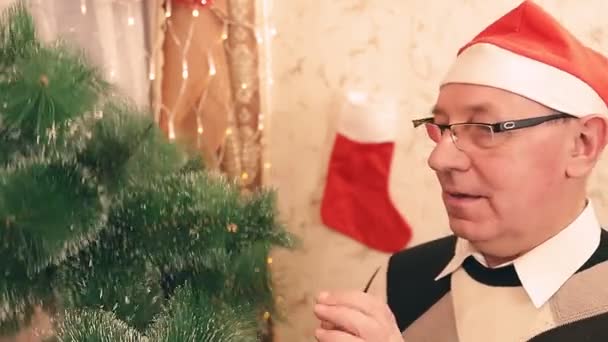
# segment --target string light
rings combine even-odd
[[[230,29],[232,25],[250,30],[255,41],[259,45],[259,49],[264,49],[265,60],[261,70],[263,77],[257,78],[263,81],[267,91],[270,85],[275,84],[270,72],[272,65],[269,44],[278,33],[277,29],[271,25],[268,15],[271,11],[267,10],[271,0],[262,0],[264,20],[260,21],[263,25],[259,26],[250,23],[234,20],[220,9],[208,6],[206,7],[190,8],[190,14],[195,18],[200,18],[203,10],[207,10],[218,19],[223,27],[217,44],[222,43],[226,54],[230,54],[232,46],[226,42],[230,37]],[[165,6],[164,10],[165,26],[166,30],[165,39],[173,39],[181,53],[182,65],[181,75],[183,80],[178,93],[175,108],[181,108],[179,104],[183,102],[190,84],[186,80],[194,76],[189,74],[189,45],[195,42],[193,38],[194,31],[193,25],[197,20],[190,20],[190,29],[186,36],[178,35],[174,26],[172,9],[173,0],[164,0]],[[218,65],[214,59],[213,52],[209,48],[208,57],[208,78],[200,80],[206,84],[203,95],[199,96],[197,103],[193,109],[196,114],[197,126],[190,128],[196,131],[199,148],[203,144],[202,136],[207,128],[203,126],[201,116],[206,100],[206,93],[211,81],[219,72]],[[257,133],[242,143],[260,145],[263,150],[266,143],[262,134],[263,130],[268,130],[269,123],[265,121],[263,113],[259,113],[256,120],[254,120]],[[251,181],[258,178],[258,172],[270,169],[270,163],[264,161],[264,151],[259,151],[260,157],[258,166],[261,170],[250,170],[248,166],[236,174],[239,179]],[[176,134],[174,126],[174,109],[166,108],[168,120],[168,134],[170,139],[176,139]],[[243,79],[236,83],[238,90],[245,91],[256,89],[258,85]],[[235,134],[239,136],[240,124],[233,123],[226,128],[224,140]],[[148,76],[151,81],[160,78],[156,74],[157,68],[150,62]],[[261,99],[261,103],[266,103],[264,111],[271,111],[268,100]],[[213,1],[205,0],[200,0],[199,5],[211,5]],[[267,98],[268,92],[259,94]],[[155,49],[161,49],[163,44],[159,44]],[[263,182],[264,174],[259,176]],[[239,159],[244,156],[234,156]],[[249,182],[244,183],[249,187]],[[223,156],[217,156],[222,160]]]
[[[174,127],[173,118],[170,118],[169,122],[168,123],[169,139],[171,140],[175,140],[176,136],[175,135],[175,131]]]
[[[188,79],[189,74],[188,70],[188,66],[187,61],[184,60],[182,63],[182,77],[184,80]]]
[[[236,233],[238,230],[238,226],[236,224],[232,223],[231,223],[227,225],[227,230],[232,233]]]
[[[203,134],[203,127],[202,122],[200,116],[197,115],[196,117],[197,125],[197,132],[199,136]]]
[[[271,23],[270,13],[272,13],[272,0],[264,0],[262,10],[263,20],[261,20],[262,25],[260,29],[262,31],[262,35],[258,42],[265,42],[260,48],[260,58],[264,59],[260,63],[264,77],[265,87],[260,93],[260,102],[263,106],[263,109],[267,114],[272,112],[271,86],[275,83],[271,72],[273,67],[272,58],[273,54],[271,48],[271,43],[278,33],[277,29]],[[266,137],[261,134],[262,129],[268,131],[271,121],[264,119],[264,115],[260,114],[258,124],[258,129],[261,135],[260,144],[262,145],[260,157],[263,163],[263,168],[261,174],[261,179],[262,185],[268,178],[268,174],[272,164],[268,161],[268,150],[266,147]]]
[[[264,117],[263,113],[260,112],[258,116],[258,130],[261,131],[264,129]]]
[[[270,264],[274,263],[273,262],[273,261],[272,257],[268,257],[267,259],[267,263]]]
[[[225,23],[223,27],[221,38],[224,41],[228,39],[228,25]]]
[[[85,15],[87,13],[87,9],[86,0],[81,0],[81,3],[80,8],[83,15]]]
[[[134,26],[135,24],[135,19],[133,15],[133,11],[131,2],[128,2],[127,7],[128,22],[128,26]]]
[[[170,18],[172,15],[172,0],[166,0],[166,5],[165,16],[166,18]]]
[[[215,76],[217,72],[215,65],[215,63],[211,54],[210,52],[208,56],[209,66],[209,75],[211,76]]]
[[[149,80],[154,81],[156,77],[155,72],[155,65],[153,61],[151,61],[149,67]]]

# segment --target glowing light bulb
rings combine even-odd
[[[188,79],[189,74],[188,71],[188,65],[186,61],[184,61],[182,65],[182,78],[184,79]]]
[[[223,41],[224,39],[224,41],[228,39],[228,30],[227,25],[225,25],[223,27],[222,35],[221,37]]]
[[[212,76],[216,75],[217,71],[215,65],[215,64],[212,57],[210,55],[209,60],[209,75]]]
[[[165,17],[168,18],[172,16],[172,0],[168,0],[167,2],[166,0],[166,6]]]
[[[198,17],[199,15],[199,11],[198,9],[194,9],[192,12],[192,16],[194,17]]]
[[[173,119],[170,119],[168,123],[169,138],[170,140],[174,140],[176,137],[174,127]]]

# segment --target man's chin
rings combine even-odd
[[[478,222],[466,219],[459,218],[450,216],[449,219],[450,228],[455,236],[465,239],[473,243],[482,243],[490,241],[496,236],[496,232],[491,227],[486,227]]]

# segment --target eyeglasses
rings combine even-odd
[[[470,123],[440,124],[434,123],[434,117],[412,120],[414,127],[425,125],[428,136],[433,142],[438,143],[441,139],[444,133],[449,130],[451,138],[456,147],[463,151],[469,151],[472,149],[486,149],[495,147],[501,144],[507,136],[503,133],[519,129],[536,126],[546,122],[561,119],[576,118],[578,117],[569,114],[561,113],[556,113],[551,115],[529,118],[518,120],[513,120],[495,123],[482,123],[474,122]]]

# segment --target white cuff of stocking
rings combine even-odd
[[[459,55],[441,85],[452,83],[462,83],[489,86],[505,90],[525,97],[558,111],[577,116],[596,114],[608,115],[608,107],[596,91],[588,84],[577,77],[563,70],[488,43],[478,43],[467,48]]]
[[[395,142],[399,126],[399,120],[398,111],[387,102],[377,103],[368,99],[367,95],[358,93],[351,93],[343,104],[340,110],[337,127],[338,133],[352,140],[365,143],[372,143]]]

